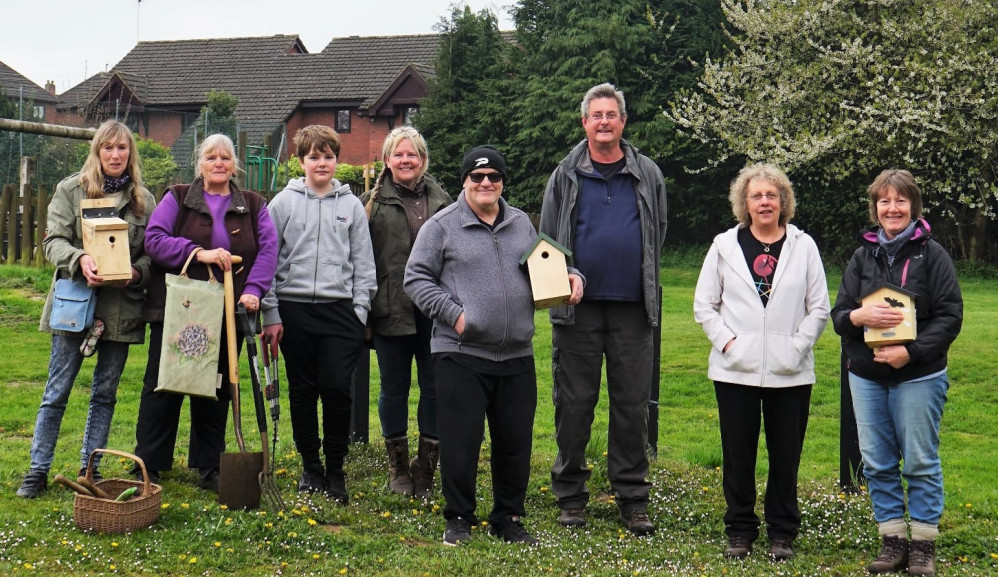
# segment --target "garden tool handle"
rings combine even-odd
[[[234,432],[240,452],[245,452],[245,445],[241,428],[241,418],[240,399],[238,381],[238,352],[236,336],[235,301],[231,265],[229,271],[223,271],[223,278],[226,338],[228,367],[228,378],[230,385]],[[242,262],[242,257],[235,255],[231,255],[231,264],[238,264]]]
[[[232,272],[230,264],[230,269],[223,272],[225,308],[225,324],[227,335],[227,343],[229,378],[230,383],[234,385],[238,383],[238,355],[236,335],[235,304],[235,299]],[[242,261],[242,257],[235,255],[231,255],[231,264],[240,264]]]

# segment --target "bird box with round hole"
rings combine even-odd
[[[564,304],[571,295],[571,290],[568,278],[568,261],[572,253],[545,234],[541,233],[519,261],[521,266],[525,266],[528,273],[534,301],[535,309],[543,309]]]
[[[103,277],[105,284],[125,284],[132,276],[127,222],[119,217],[115,206],[116,200],[107,198],[99,199],[81,199],[81,211],[82,233],[84,251],[95,259],[97,266],[97,274]]]

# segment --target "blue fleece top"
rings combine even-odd
[[[580,191],[577,209],[575,243],[573,249],[574,265],[584,274],[587,281],[584,301],[602,300],[638,302],[642,300],[642,245],[641,226],[633,177],[628,173],[619,172],[607,179],[597,171],[589,173],[577,168],[580,185]]]

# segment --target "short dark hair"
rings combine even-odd
[[[341,149],[341,144],[339,136],[332,128],[322,125],[309,125],[298,130],[295,135],[293,140],[296,147],[296,156],[302,161],[313,149],[320,151],[327,149],[338,157]]]
[[[922,202],[920,190],[911,172],[903,169],[886,169],[879,174],[868,188],[870,218],[873,224],[879,224],[877,212],[877,202],[886,194],[888,189],[893,187],[899,196],[908,200],[911,206],[911,217],[913,221],[922,217]]]

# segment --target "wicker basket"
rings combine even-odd
[[[158,519],[161,509],[161,486],[151,483],[144,462],[136,455],[108,449],[96,449],[90,455],[86,470],[86,478],[93,483],[93,468],[94,456],[98,453],[111,454],[134,460],[142,472],[143,481],[137,481],[121,479],[108,479],[97,482],[95,485],[113,498],[107,499],[76,494],[74,502],[74,520],[77,527],[81,529],[101,533],[125,533],[148,527]],[[115,501],[114,497],[130,487],[138,487],[141,491],[130,500],[122,502]]]

